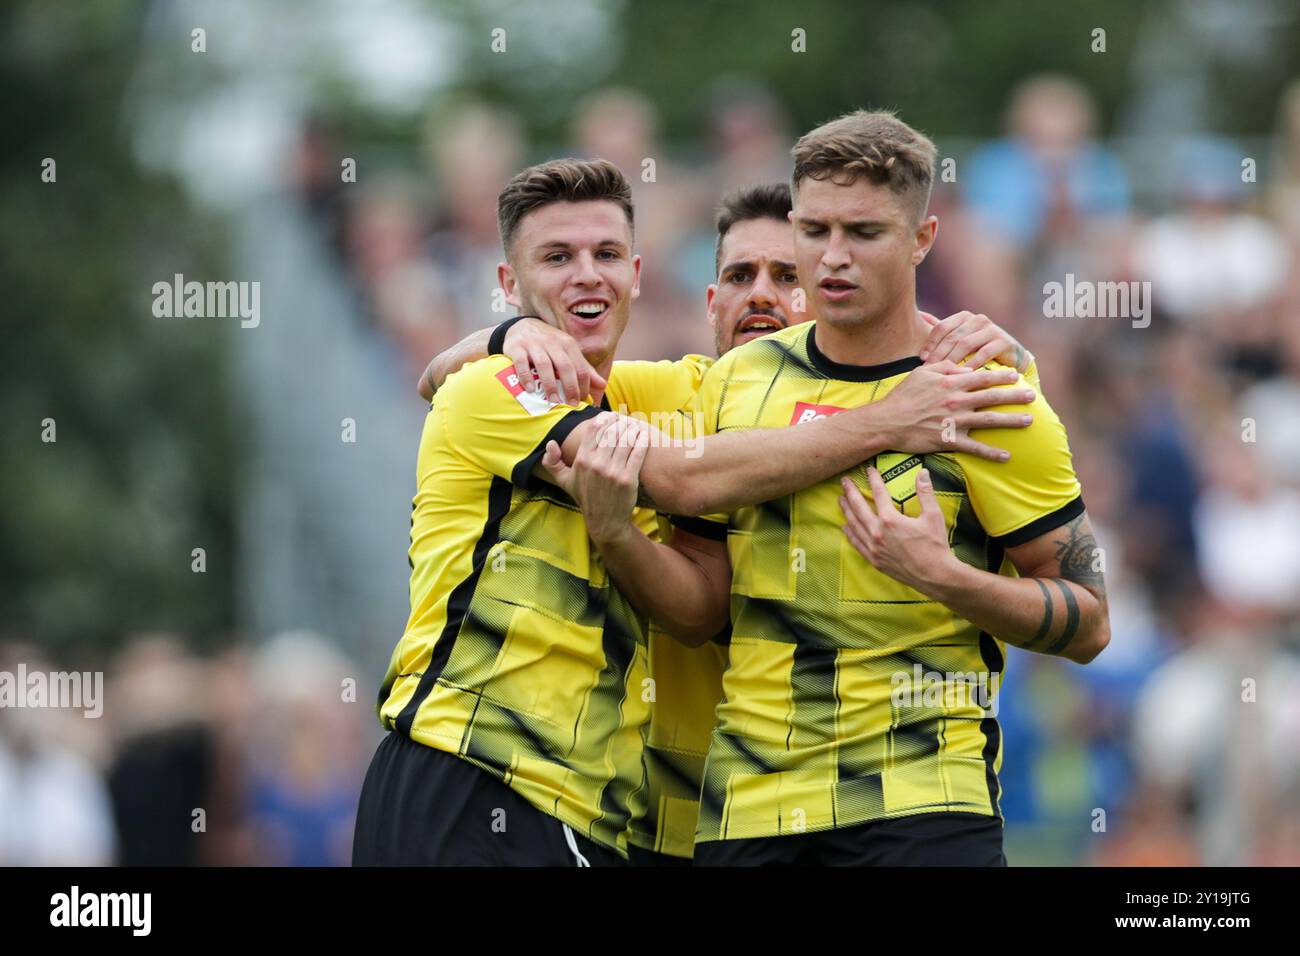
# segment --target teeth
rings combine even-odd
[[[584,303],[573,307],[572,311],[577,314],[592,316],[602,313],[606,308],[603,304],[597,303]]]

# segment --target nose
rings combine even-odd
[[[777,292],[775,284],[768,270],[763,269],[758,272],[750,291],[749,303],[752,308],[770,308],[777,303]]]
[[[847,267],[851,261],[848,244],[842,233],[837,229],[832,229],[822,256],[822,263],[827,269],[832,271]]]
[[[578,285],[587,286],[599,285],[601,281],[601,276],[595,266],[594,256],[584,250],[575,259],[575,271],[573,277],[573,282]]]

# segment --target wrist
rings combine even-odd
[[[527,318],[538,318],[537,316],[525,315],[519,315],[506,320],[495,327],[490,335],[488,343],[488,355],[491,356],[504,354],[506,336],[512,327]]]
[[[887,417],[885,406],[880,401],[860,408],[863,427],[862,432],[861,450],[865,459],[886,451],[899,450],[903,443],[903,431]]]
[[[935,601],[951,606],[951,602],[958,601],[965,594],[969,593],[972,587],[977,588],[981,586],[974,568],[959,559],[950,551],[946,551],[945,556],[936,561],[927,563],[920,579],[910,585],[916,590]]]
[[[604,527],[588,527],[588,532],[592,541],[603,552],[610,552],[623,549],[627,546],[636,530],[630,520]]]

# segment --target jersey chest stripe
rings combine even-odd
[[[470,572],[452,592],[448,601],[446,622],[433,647],[430,661],[421,678],[416,691],[397,719],[396,724],[398,731],[409,737],[416,714],[442,674],[451,655],[456,636],[462,625],[489,552],[499,539],[501,522],[510,509],[513,489],[511,483],[498,476],[493,476],[488,495],[487,514],[483,530],[473,549]]]

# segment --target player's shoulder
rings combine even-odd
[[[972,437],[989,445],[1005,449],[1011,453],[1010,462],[998,463],[965,453],[957,453],[967,472],[984,472],[995,474],[1005,470],[1020,472],[1044,467],[1059,457],[1068,461],[1070,456],[1068,438],[1064,424],[1039,387],[1036,379],[1021,373],[1014,386],[999,386],[1009,388],[1031,388],[1034,392],[1034,400],[1027,404],[1014,404],[991,406],[982,410],[1012,413],[1029,413],[1033,419],[1029,426],[1017,428],[977,429],[971,432]],[[1011,367],[994,361],[982,365],[982,370],[1003,370]]]
[[[731,377],[757,372],[772,372],[786,364],[784,359],[791,354],[797,355],[804,351],[806,338],[812,326],[811,322],[797,324],[750,341],[731,349],[713,364],[710,374]]]
[[[469,417],[488,415],[494,417],[506,411],[533,416],[543,414],[554,406],[543,395],[526,389],[519,380],[513,363],[507,356],[497,355],[466,363],[462,368],[448,376],[442,387],[435,394],[434,407],[446,409],[453,404],[457,411]]]
[[[513,376],[514,364],[508,357],[503,355],[493,355],[464,364],[461,368],[447,376],[437,395],[463,393],[503,386],[508,390],[514,385],[518,384],[517,377]],[[512,376],[515,382],[509,381]]]

